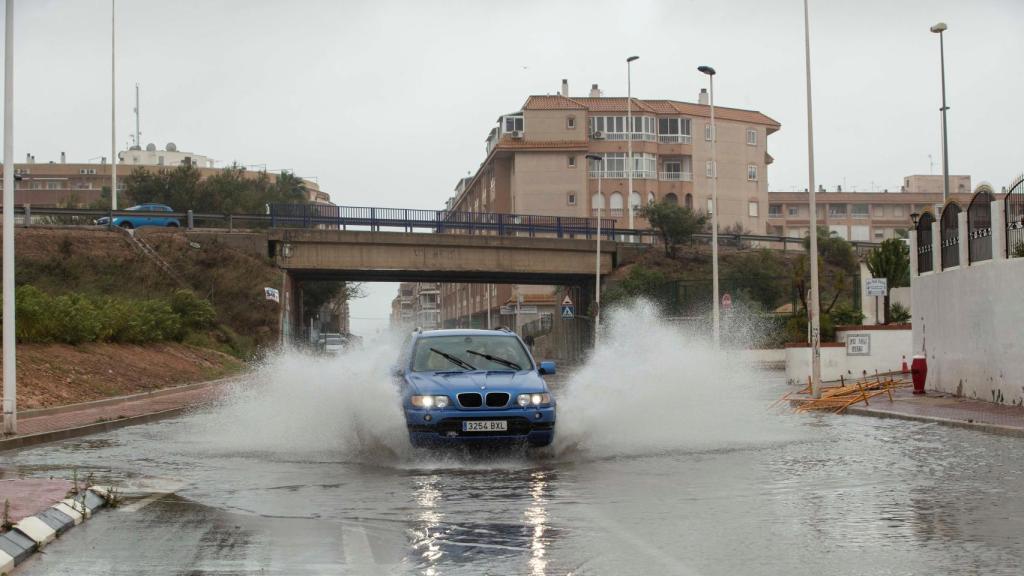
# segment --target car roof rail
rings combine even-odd
[[[415,333],[419,333],[423,332],[423,330],[421,326],[418,326],[414,328],[412,332]]]
[[[512,331],[509,327],[505,326],[499,326],[495,328],[496,331],[500,331],[508,333],[512,333]]]

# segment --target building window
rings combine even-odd
[[[524,126],[523,121],[523,116],[519,115],[514,116],[504,116],[504,129],[503,131],[507,133],[515,131],[522,131]]]
[[[653,191],[649,191],[648,196],[648,205],[652,205],[655,204],[656,199],[655,194]]]
[[[747,136],[747,145],[757,146],[757,131],[749,127],[746,132]]]
[[[687,193],[685,197],[685,208],[692,211],[693,209],[693,198],[692,194],[688,193]]]
[[[759,213],[759,203],[755,200],[751,200],[753,201],[748,201],[748,216],[753,218],[758,217]]]
[[[572,130],[576,128],[576,120],[575,116],[569,116],[567,117],[567,121],[566,125],[567,129],[568,129]]]
[[[631,195],[631,207],[635,209],[641,207],[641,196],[639,192],[634,191]]]
[[[678,198],[676,194],[671,192],[665,195],[664,201],[668,204],[673,205],[678,205]]]
[[[610,211],[612,216],[621,216],[623,211],[623,198],[621,193],[617,192],[613,192],[610,197],[609,203]]]
[[[852,204],[852,217],[857,218],[863,219],[869,217],[869,204]]]
[[[847,204],[828,204],[828,213],[829,217],[845,217],[847,214]]]
[[[568,167],[571,168],[575,168],[576,166],[576,156],[574,156],[570,155],[569,157],[568,155]]]
[[[712,125],[709,123],[705,123],[705,141],[711,141],[712,139]]]
[[[714,210],[714,203],[712,198],[708,198],[707,201],[707,214],[713,214]]]
[[[903,215],[903,206],[893,206],[892,209],[892,216],[895,217],[902,217]]]
[[[660,118],[658,121],[658,128],[659,142],[664,143],[691,143],[691,120],[688,118]]]
[[[757,165],[752,164],[747,166],[747,177],[748,181],[757,181],[758,177],[758,169]]]
[[[790,206],[789,208],[788,206],[788,215],[791,216],[798,216],[799,214],[799,207],[794,206]]]
[[[60,189],[60,182],[52,181],[48,182],[47,183],[47,189],[51,190],[55,190]]]
[[[570,206],[575,206],[577,202],[577,197],[575,192],[568,192],[567,195],[567,204]]]
[[[706,160],[706,177],[710,178],[716,176],[716,167],[712,160]]]
[[[782,217],[782,204],[769,204],[769,208],[768,217]]]

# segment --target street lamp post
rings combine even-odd
[[[716,70],[709,66],[699,66],[698,71],[708,76],[709,83],[710,122],[712,157],[712,174],[711,178],[712,192],[712,265],[713,287],[713,340],[716,351],[720,348],[720,318],[718,256],[718,237],[717,174],[717,167],[716,144],[717,136],[715,122],[714,95],[713,81]]]
[[[810,336],[812,352],[811,385],[811,393],[814,398],[820,398],[821,393],[820,334],[820,318],[818,268],[818,252],[816,210],[816,199],[814,163],[811,76],[810,58],[808,0],[804,0],[806,89],[808,145],[809,195],[810,224],[809,228],[810,252],[810,297],[809,308]]]
[[[930,27],[930,31],[939,35],[940,41],[940,63],[941,73],[942,95],[941,117],[943,146],[943,159],[944,195],[943,199],[944,203],[948,200],[949,194],[948,146],[947,127],[947,111],[944,66],[944,55],[943,32],[948,28],[944,22],[940,22]]]
[[[117,162],[116,149],[116,95],[115,82],[116,78],[115,73],[115,51],[116,45],[115,40],[116,0],[111,0],[111,5],[112,9],[111,18],[112,25],[111,32],[111,82],[112,86],[111,95],[111,209],[116,211],[118,207],[117,198],[117,184],[116,166]]]
[[[2,229],[3,246],[2,251],[2,289],[3,301],[2,305],[3,319],[2,333],[3,383],[3,434],[16,434],[16,338],[15,325],[14,208],[15,172],[13,156],[13,0],[7,0],[5,10],[4,119],[4,173]]]
[[[638,56],[631,56],[626,59],[627,65],[627,149],[628,164],[627,168],[628,190],[627,208],[628,210],[628,226],[630,230],[634,230],[634,213],[632,200],[633,190],[633,173],[634,169],[632,147],[633,131],[634,133],[631,110],[631,63],[639,58]]]
[[[599,340],[600,318],[600,305],[601,283],[600,277],[601,265],[601,209],[603,205],[602,182],[602,175],[599,171],[598,176],[598,194],[599,202],[597,206],[596,254],[595,259],[595,301],[594,324],[594,347],[597,347]],[[603,157],[596,154],[587,154],[586,159],[598,162],[603,162]]]

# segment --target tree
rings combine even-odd
[[[909,248],[905,242],[900,239],[893,238],[886,240],[879,246],[873,249],[867,256],[866,263],[868,269],[874,278],[885,278],[887,282],[887,288],[884,298],[884,305],[883,309],[884,317],[883,323],[888,324],[891,318],[890,301],[890,291],[894,288],[908,286],[910,282],[910,275]]]
[[[851,244],[824,226],[818,226],[818,254],[823,261],[848,273],[853,273],[857,267],[857,260]],[[804,248],[809,251],[810,239],[809,234],[803,241]]]
[[[707,219],[704,214],[694,212],[689,208],[664,201],[641,207],[639,212],[642,217],[648,220],[651,226],[658,231],[664,243],[666,256],[671,256],[677,244],[688,241],[693,234],[702,230]]]

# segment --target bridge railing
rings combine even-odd
[[[593,239],[597,233],[597,218],[592,218],[395,208],[353,207],[316,204],[272,204],[267,214],[237,214],[203,213],[190,211],[148,213],[135,211],[71,208],[47,208],[24,205],[15,207],[16,223],[27,226],[35,224],[92,225],[102,217],[113,218],[118,216],[177,218],[181,227],[188,228],[196,227],[233,230],[238,228],[255,229],[277,228],[368,229],[373,231],[400,229],[407,232],[453,233],[491,235]],[[804,239],[778,235],[736,234],[719,233],[720,244],[741,247],[763,247],[800,250]],[[661,243],[656,230],[617,228],[614,219],[601,219],[601,236],[610,240],[652,244]],[[856,250],[863,251],[879,245],[871,242],[850,241]],[[711,233],[693,234],[692,242],[710,244]]]

